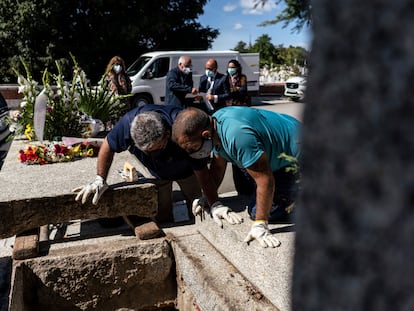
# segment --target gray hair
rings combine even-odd
[[[183,55],[179,58],[178,62],[178,66],[179,64],[183,64],[183,65],[187,63],[187,62],[191,60],[189,56],[185,55]]]
[[[161,141],[165,136],[167,128],[167,124],[162,118],[160,114],[154,111],[150,111],[146,112],[143,112],[135,116],[135,117],[131,125],[130,133],[133,140],[135,144],[140,150],[145,151],[155,144]]]

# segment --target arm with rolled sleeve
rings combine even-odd
[[[275,188],[273,173],[270,167],[268,158],[266,153],[264,152],[256,162],[251,166],[246,169],[247,171],[254,180],[257,186],[256,193],[256,204],[257,208],[256,213],[256,219],[261,220],[267,221],[269,216],[270,210],[272,205]]]
[[[280,241],[269,232],[268,225],[268,219],[273,199],[275,188],[275,183],[272,171],[266,153],[263,153],[255,163],[247,169],[247,171],[255,181],[257,186],[256,193],[256,218],[244,242],[249,242],[252,240],[256,239],[262,247],[277,247],[280,245]]]

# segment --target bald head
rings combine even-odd
[[[172,131],[172,138],[179,146],[183,148],[182,144],[184,140],[185,141],[190,140],[199,136],[201,137],[201,132],[206,129],[210,127],[210,118],[208,114],[201,110],[196,108],[187,108],[179,113],[174,121]]]
[[[183,65],[183,67],[190,67],[191,65],[191,58],[188,56],[184,55],[180,57],[178,61],[178,66]]]
[[[211,58],[207,60],[205,65],[205,69],[207,70],[211,70],[215,72],[217,70],[218,64],[217,66],[217,61],[213,58]]]

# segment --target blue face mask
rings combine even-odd
[[[229,67],[227,70],[230,75],[232,75],[236,74],[237,70],[236,68]]]
[[[214,72],[210,70],[206,70],[205,72],[206,76],[211,78],[214,77],[215,73]]]
[[[212,140],[211,139],[207,139],[205,140],[204,140],[203,144],[200,149],[190,154],[190,158],[191,157],[195,159],[201,159],[209,157],[213,148]]]

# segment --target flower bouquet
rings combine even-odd
[[[69,162],[87,157],[96,157],[99,151],[100,145],[98,142],[86,141],[78,142],[72,145],[68,145],[63,142],[54,142],[47,144],[40,143],[36,144],[30,144],[24,149],[19,150],[18,158],[20,162],[30,165],[37,164],[41,165],[46,164],[65,162]]]

